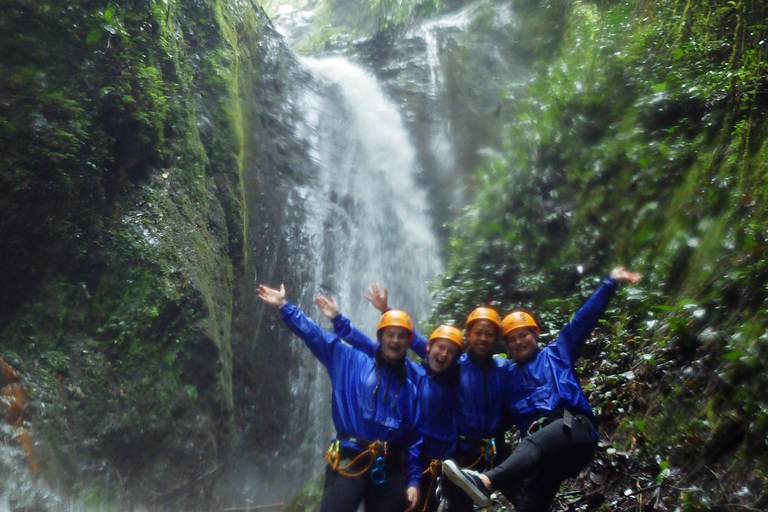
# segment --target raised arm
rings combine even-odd
[[[278,309],[286,326],[296,335],[301,338],[316,357],[328,368],[332,363],[332,354],[338,344],[339,339],[333,334],[325,331],[308,317],[297,307],[287,301],[285,287],[281,284],[280,289],[273,289],[261,284],[257,288],[258,297],[264,302]]]
[[[560,348],[565,350],[568,357],[573,360],[604,313],[610,300],[614,295],[617,284],[622,283],[637,284],[642,278],[641,274],[626,270],[622,265],[613,269],[608,277],[604,279],[601,285],[575,314],[568,324],[562,329],[557,340],[558,344],[563,344]]]
[[[364,297],[383,314],[391,309],[388,305],[388,292],[387,287],[382,291],[378,283],[372,283]],[[420,357],[424,359],[427,355],[427,347],[428,339],[414,329],[414,336],[411,344],[410,349]]]
[[[332,321],[335,334],[354,348],[366,354],[373,356],[378,348],[378,344],[352,325],[349,319],[339,313],[338,303],[334,297],[329,298],[322,296],[317,296],[316,301],[318,307],[324,315]]]

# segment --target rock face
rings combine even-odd
[[[266,17],[254,3],[211,0],[179,3],[133,2],[121,5],[11,2],[0,18],[7,35],[1,42],[5,77],[0,88],[0,126],[3,212],[0,221],[3,267],[0,271],[0,355],[17,370],[26,396],[23,425],[33,432],[41,476],[38,480],[11,451],[0,454],[0,474],[8,484],[0,493],[10,507],[54,507],[58,496],[72,495],[86,502],[118,502],[127,508],[140,503],[204,509],[217,475],[222,471],[233,429],[233,331],[242,332],[239,305],[251,288],[241,285],[250,256],[244,248],[250,231],[261,219],[247,219],[243,184],[259,179],[256,174],[284,172],[260,145],[244,135],[253,128],[251,119],[275,122],[259,90],[266,44],[275,39]],[[18,435],[4,427],[0,433],[11,448],[19,445]],[[278,146],[265,132],[262,145]]]

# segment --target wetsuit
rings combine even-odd
[[[420,412],[419,432],[423,439],[421,447],[421,462],[425,470],[421,476],[419,484],[420,501],[416,508],[417,511],[433,511],[437,509],[438,503],[434,495],[435,477],[440,467],[431,468],[432,461],[440,461],[454,457],[457,441],[457,427],[455,387],[458,379],[458,369],[455,364],[444,372],[438,373],[432,372],[425,357],[421,365],[407,359],[408,374],[416,386]],[[332,320],[335,334],[356,348],[370,355],[377,350],[378,344],[352,325],[347,318],[340,314]]]
[[[279,309],[283,320],[290,330],[300,337],[328,371],[332,386],[332,416],[339,443],[340,467],[346,465],[375,441],[386,443],[386,456],[382,452],[381,466],[375,464],[358,476],[345,476],[327,466],[320,512],[355,512],[362,500],[367,512],[390,512],[405,509],[407,487],[418,485],[421,472],[419,456],[421,440],[418,430],[419,412],[415,386],[408,376],[404,363],[389,363],[378,354],[371,356],[346,345],[334,334],[323,330],[294,305],[287,303]],[[367,455],[346,471],[352,475],[365,468],[372,459]],[[407,474],[401,469],[405,461],[407,465]],[[380,467],[384,472],[373,472]]]
[[[594,415],[581,389],[573,364],[579,352],[604,312],[616,288],[616,281],[609,276],[561,331],[556,340],[540,350],[527,363],[511,363],[508,368],[508,392],[509,406],[515,425],[524,437],[510,456],[495,468],[485,473],[494,488],[502,491],[512,502],[517,512],[543,512],[548,510],[563,480],[577,475],[591,461],[597,436],[594,425]]]

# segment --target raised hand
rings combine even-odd
[[[337,301],[335,297],[328,298],[323,296],[318,296],[316,299],[316,303],[323,315],[332,320],[334,318],[339,314],[339,309]]]
[[[258,297],[264,302],[277,308],[282,307],[286,302],[286,294],[284,285],[282,283],[279,290],[273,289],[259,283],[257,290]]]
[[[364,297],[373,304],[373,306],[381,312],[384,313],[389,310],[388,303],[388,291],[386,287],[382,293],[378,283],[372,283]]]
[[[642,277],[640,273],[629,271],[623,266],[618,266],[611,271],[610,276],[619,283],[623,283],[636,284],[641,281]]]

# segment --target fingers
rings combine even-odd
[[[260,284],[259,283],[257,290],[258,297],[264,300],[268,297],[276,293],[277,291],[264,285]]]
[[[372,283],[369,287],[364,296],[364,298],[370,302],[375,304],[375,302],[379,293],[379,287],[378,283]]]
[[[277,290],[273,289],[259,283],[257,290],[257,294],[259,299],[271,305],[278,305],[278,300],[279,293]],[[283,297],[284,295],[284,289],[283,291]]]
[[[413,486],[406,489],[406,496],[409,506],[404,512],[409,512],[413,510],[416,506],[418,502],[418,488]]]
[[[257,294],[259,299],[273,306],[280,307],[287,302],[285,298],[286,294],[284,285],[282,283],[279,290],[273,289],[261,284],[259,284],[257,288]]]
[[[613,269],[610,274],[617,282],[635,284],[642,280],[642,275],[637,272],[628,271],[624,266],[618,266]]]

